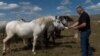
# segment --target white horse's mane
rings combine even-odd
[[[41,17],[36,19],[37,20],[33,20],[31,21],[39,24],[46,24],[52,22],[54,21],[52,20],[56,20],[54,18],[56,17],[53,16],[45,16]]]

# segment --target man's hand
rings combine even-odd
[[[79,28],[76,26],[72,28],[75,29],[75,30]]]
[[[76,26],[74,27],[65,27],[65,29],[75,29],[75,30],[79,28]]]
[[[67,27],[65,27],[65,29],[70,29]]]

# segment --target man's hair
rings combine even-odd
[[[77,9],[79,8],[83,10],[84,10],[82,6],[77,6],[76,10]]]

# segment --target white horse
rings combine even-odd
[[[33,37],[33,44],[32,42],[33,46],[32,51],[35,55],[36,54],[35,49],[36,42],[38,37],[40,36],[38,35],[41,35],[46,26],[51,25],[49,24],[54,24],[55,27],[64,28],[64,26],[60,21],[58,18],[57,20],[55,16],[44,16],[46,17],[41,17],[35,20],[33,20],[30,22],[14,21],[9,22],[6,26],[6,32],[7,36],[6,37],[3,41],[3,54],[7,53],[6,52],[6,50],[8,50],[10,45],[9,41],[12,37],[13,38],[14,35],[17,35],[23,39],[30,38],[28,37]]]

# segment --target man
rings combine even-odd
[[[80,16],[77,22],[67,28],[69,28],[78,29],[80,32],[80,36],[81,46],[82,52],[82,56],[92,56],[92,52],[89,42],[89,37],[91,33],[90,21],[90,17],[89,16],[80,5],[78,8],[77,6],[77,12]]]

